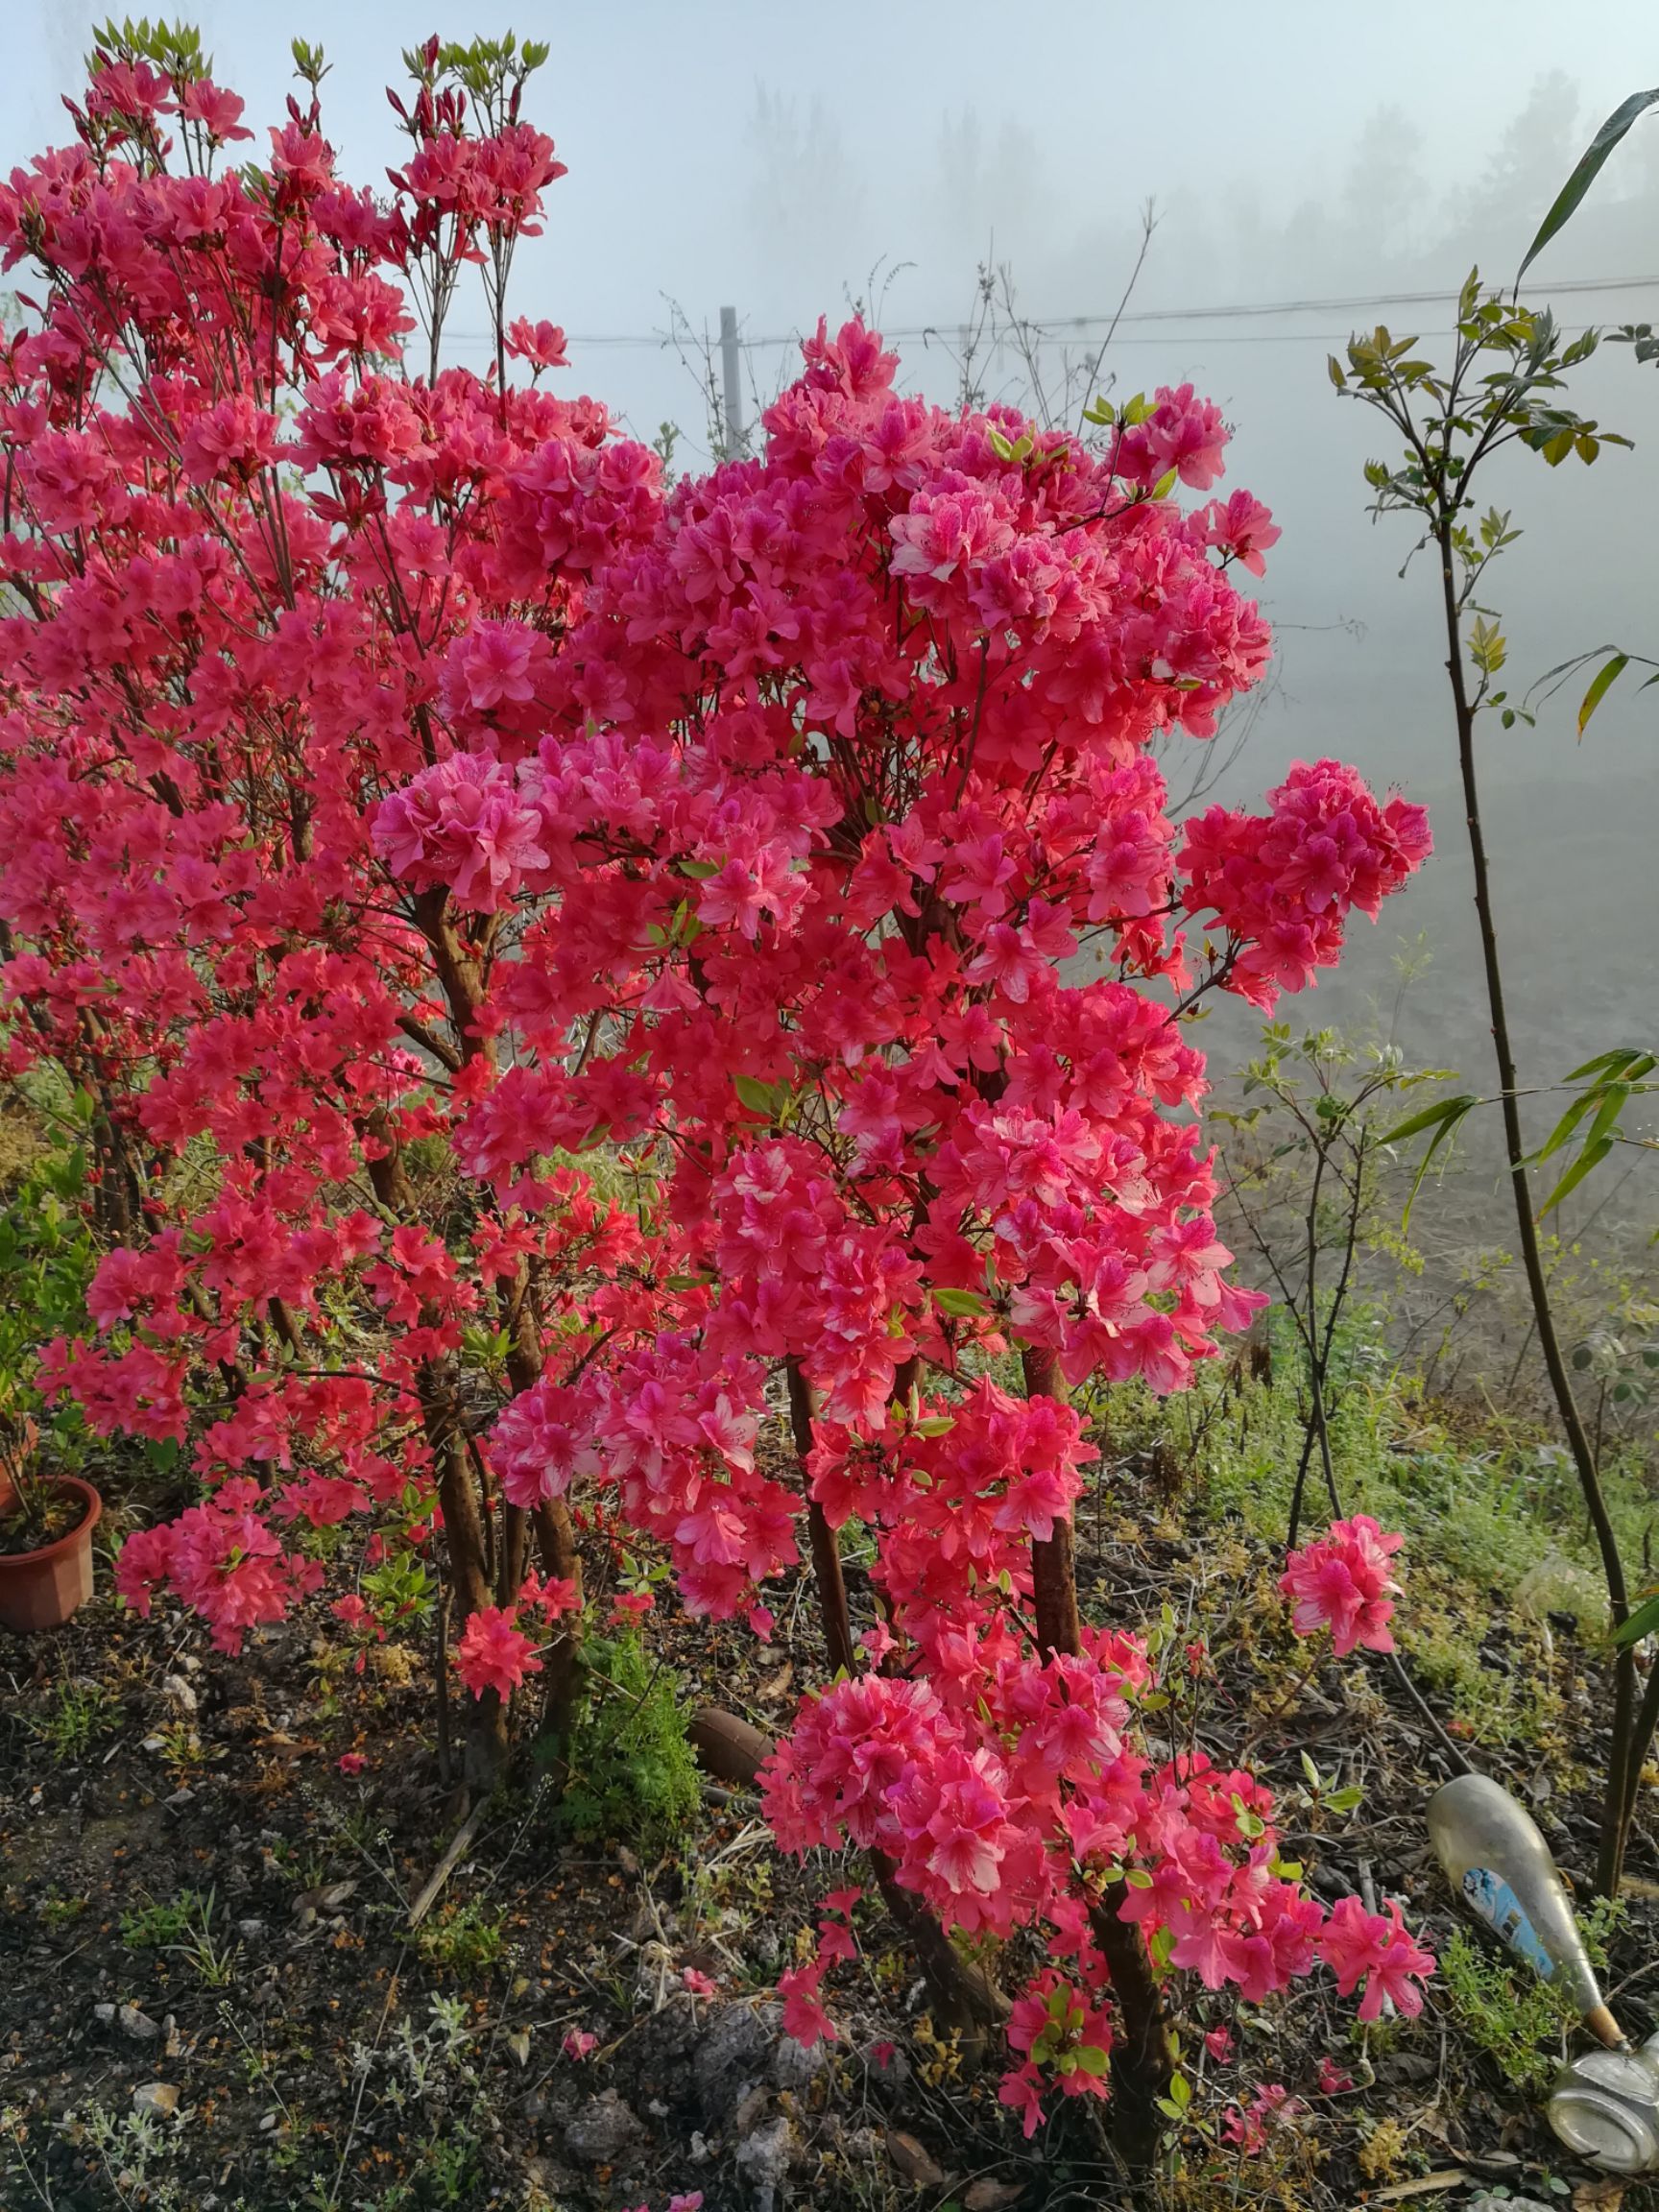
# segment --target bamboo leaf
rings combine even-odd
[[[1612,1641],[1617,1646],[1628,1645],[1640,1641],[1659,1627],[1659,1592],[1643,1600],[1612,1633]]]
[[[1577,731],[1581,737],[1599,702],[1628,664],[1628,655],[1617,652],[1604,663],[1590,685],[1580,706],[1577,718]]]
[[[1459,1117],[1477,1102],[1469,1094],[1460,1094],[1453,1099],[1439,1101],[1410,1117],[1384,1133],[1379,1142],[1389,1144],[1396,1143],[1436,1125],[1445,1119],[1449,1113],[1456,1112]]]
[[[1640,115],[1659,99],[1659,87],[1632,94],[1602,123],[1550,208],[1522,261],[1515,279],[1516,291],[1533,260],[1575,214],[1608,157]]]
[[[1402,1232],[1407,1229],[1413,1206],[1435,1152],[1479,1101],[1472,1094],[1458,1094],[1422,1112],[1385,1133],[1381,1142],[1388,1144],[1431,1128],[1433,1134],[1417,1169],[1403,1215]]]
[[[1613,1149],[1614,1140],[1606,1135],[1587,1142],[1573,1166],[1563,1177],[1539,1210],[1539,1219],[1556,1208]]]
[[[1532,1156],[1535,1163],[1540,1164],[1551,1156],[1567,1142],[1595,1103],[1600,1092],[1594,1088],[1577,1097],[1563,1115],[1546,1143]]]

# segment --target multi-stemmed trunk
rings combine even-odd
[[[921,1967],[939,2025],[956,2035],[970,2057],[982,2054],[986,2037],[1006,2011],[1005,2002],[987,1976],[962,1959],[942,1925],[922,1900],[899,1882],[896,1865],[888,1855],[873,1848],[867,1855],[883,1902]],[[808,1496],[807,1524],[814,1584],[830,1669],[836,1674],[854,1672],[856,1657],[847,1589],[837,1536],[820,1505]],[[786,1370],[792,1431],[805,1485],[805,1462],[812,1447],[811,1391],[793,1359]]]
[[[1107,1963],[1121,2020],[1121,2032],[1112,2051],[1112,2136],[1118,2150],[1129,2168],[1142,2171],[1155,2158],[1161,2132],[1158,2100],[1166,2093],[1173,2072],[1173,2047],[1162,1995],[1138,1928],[1118,1916],[1118,1896],[1110,1890],[1092,1901],[1091,1929]],[[1042,1655],[1081,1655],[1081,1624],[1077,1599],[1072,1528],[1069,1522],[1055,1521],[1051,1536],[1032,1543],[1033,1599],[1038,1646]],[[1067,1391],[1052,1352],[1029,1348],[1022,1357],[1026,1395],[1064,1401]]]

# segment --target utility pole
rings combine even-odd
[[[728,458],[735,458],[743,452],[745,440],[740,375],[740,361],[735,306],[722,306],[720,310],[720,332],[726,448]]]

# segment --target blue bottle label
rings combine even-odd
[[[1464,1873],[1462,1884],[1464,1898],[1473,1911],[1492,1928],[1502,1940],[1530,1964],[1543,1980],[1552,1978],[1557,1964],[1546,1949],[1509,1885],[1490,1870],[1473,1866]]]

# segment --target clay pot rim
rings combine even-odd
[[[82,1517],[69,1530],[41,1548],[18,1552],[0,1552],[0,1575],[8,1570],[55,1560],[78,1545],[83,1536],[88,1539],[102,1518],[103,1499],[94,1485],[83,1478],[66,1474],[48,1478],[43,1486],[56,1491],[80,1495],[85,1507]]]

